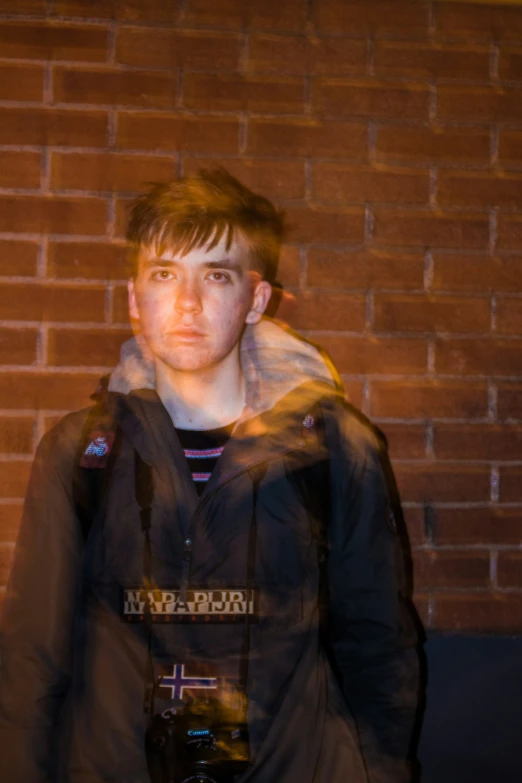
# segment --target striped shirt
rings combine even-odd
[[[177,433],[196,487],[198,494],[202,493],[206,482],[208,481],[215,466],[224,449],[225,445],[231,435],[235,422],[227,426],[206,431],[177,429]]]

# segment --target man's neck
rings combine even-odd
[[[245,383],[239,360],[239,353],[231,354],[218,366],[195,372],[180,372],[156,361],[156,390],[176,426],[181,429],[208,430],[228,425],[240,417],[245,403]]]

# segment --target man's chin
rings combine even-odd
[[[195,373],[204,371],[213,367],[216,363],[212,358],[207,355],[199,355],[196,351],[192,350],[191,351],[176,353],[176,355],[170,355],[158,358],[164,368],[168,371],[179,373]]]

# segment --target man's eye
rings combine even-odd
[[[230,282],[230,276],[227,274],[223,272],[214,272],[210,274],[210,278],[214,281],[219,283],[223,283]]]
[[[154,272],[151,276],[152,279],[158,281],[163,281],[172,279],[173,275],[171,271],[161,269]]]

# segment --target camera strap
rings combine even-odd
[[[255,571],[257,548],[257,529],[258,525],[257,512],[259,489],[260,484],[266,472],[266,465],[257,465],[249,470],[252,481],[252,513],[249,530],[247,560],[246,583],[246,600],[248,601],[254,586]],[[245,619],[244,630],[245,630],[240,662],[240,666],[239,681],[241,692],[246,695],[247,691],[250,653],[250,612],[247,612]]]
[[[147,715],[152,716],[153,710],[154,680],[154,667],[152,651],[153,631],[150,593],[153,589],[152,580],[152,551],[150,535],[153,496],[154,492],[152,469],[141,457],[138,452],[134,449],[135,488],[135,496],[139,508],[141,528],[144,534],[143,563],[143,575],[146,598],[144,616],[144,622],[147,633],[147,654],[144,711]]]

